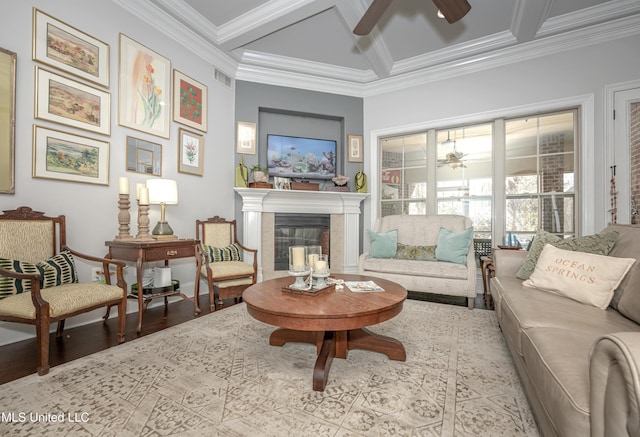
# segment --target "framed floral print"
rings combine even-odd
[[[120,125],[165,138],[170,138],[170,88],[171,84],[170,69],[170,61],[164,57],[120,33],[119,95],[119,118],[118,122]]]
[[[110,94],[102,90],[88,86],[40,68],[36,66],[35,70],[36,84],[35,117],[94,132],[105,135],[110,135]]]
[[[207,132],[208,102],[208,87],[193,79],[174,69],[173,72],[173,120],[180,123],[203,132]]]
[[[179,130],[179,145],[178,168],[178,172],[203,176],[204,156],[204,136],[196,133],[190,132],[181,128]]]
[[[34,125],[33,132],[33,162],[32,177],[41,178],[105,185],[109,184],[109,143],[107,142]]]
[[[33,60],[43,63],[104,87],[109,87],[109,45],[69,25],[64,23],[33,7],[33,17],[32,56]]]
[[[127,171],[141,173],[160,177],[162,166],[162,148],[161,144],[154,143],[133,137],[127,136],[127,148],[126,152],[127,158]]]
[[[363,163],[363,135],[358,135],[348,134],[348,162],[352,162]]]

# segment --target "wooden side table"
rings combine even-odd
[[[116,241],[108,241],[104,244],[110,249],[105,258],[136,262],[137,286],[137,295],[130,293],[129,298],[136,298],[138,302],[138,321],[137,332],[141,332],[143,313],[147,305],[153,298],[164,297],[166,303],[169,296],[178,296],[185,300],[193,302],[196,316],[201,312],[198,304],[200,271],[202,260],[198,249],[199,241],[194,239],[179,239],[177,240],[143,241],[128,240]],[[167,267],[171,259],[196,257],[196,272],[193,299],[178,291],[174,290],[160,293],[144,294],[142,281],[143,275],[143,266],[144,262],[164,261]],[[109,274],[104,277],[110,282]]]
[[[483,298],[485,305],[489,302],[489,281],[495,274],[495,270],[493,262],[493,258],[490,256],[481,256],[480,259],[482,263],[481,270],[483,282]]]

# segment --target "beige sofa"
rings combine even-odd
[[[370,258],[368,252],[362,254],[359,259],[359,274],[387,279],[402,285],[409,291],[424,292],[446,295],[467,297],[468,308],[473,309],[476,293],[477,271],[473,245],[471,243],[467,256],[466,265],[446,262],[415,260]],[[419,246],[436,246],[441,226],[455,232],[460,232],[472,226],[471,220],[467,217],[456,215],[393,215],[377,219],[373,231],[378,232],[386,232],[394,229],[398,229],[398,242],[408,245]]]
[[[636,261],[616,291],[611,306],[605,310],[577,302],[546,291],[525,287],[515,275],[526,256],[525,251],[496,250],[494,257],[496,276],[490,283],[497,318],[512,356],[542,436],[640,436],[640,430],[640,323],[640,269]],[[611,225],[606,229],[618,231],[620,235],[609,255],[624,258],[640,258],[640,227],[627,225]]]

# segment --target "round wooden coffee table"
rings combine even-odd
[[[393,360],[405,361],[406,353],[403,345],[396,339],[376,334],[364,328],[390,319],[399,314],[407,295],[407,290],[398,284],[387,280],[357,275],[331,275],[346,281],[361,281],[372,280],[386,291],[382,292],[352,292],[346,287],[314,296],[307,296],[285,292],[281,288],[293,284],[293,278],[287,277],[270,280],[255,284],[245,290],[242,296],[249,314],[256,319],[265,323],[280,327],[270,335],[269,344],[275,346],[282,346],[288,342],[302,342],[316,345],[318,354],[313,373],[313,390],[323,391],[326,385],[329,371],[333,357],[346,359],[349,349],[360,349],[383,353]]]

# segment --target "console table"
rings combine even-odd
[[[195,315],[200,313],[198,302],[199,290],[200,269],[202,263],[200,253],[198,249],[199,241],[194,239],[179,239],[175,240],[144,241],[126,240],[117,240],[104,242],[109,251],[105,258],[136,262],[137,286],[137,295],[129,294],[130,298],[137,298],[138,304],[138,320],[137,333],[141,331],[143,313],[152,298],[165,297],[165,305],[169,296],[178,296],[185,300],[194,302]],[[164,261],[167,267],[171,259],[196,257],[196,272],[193,298],[189,298],[178,290],[173,290],[159,293],[143,294],[142,273],[144,262]],[[110,280],[109,275],[104,275],[109,284]]]

